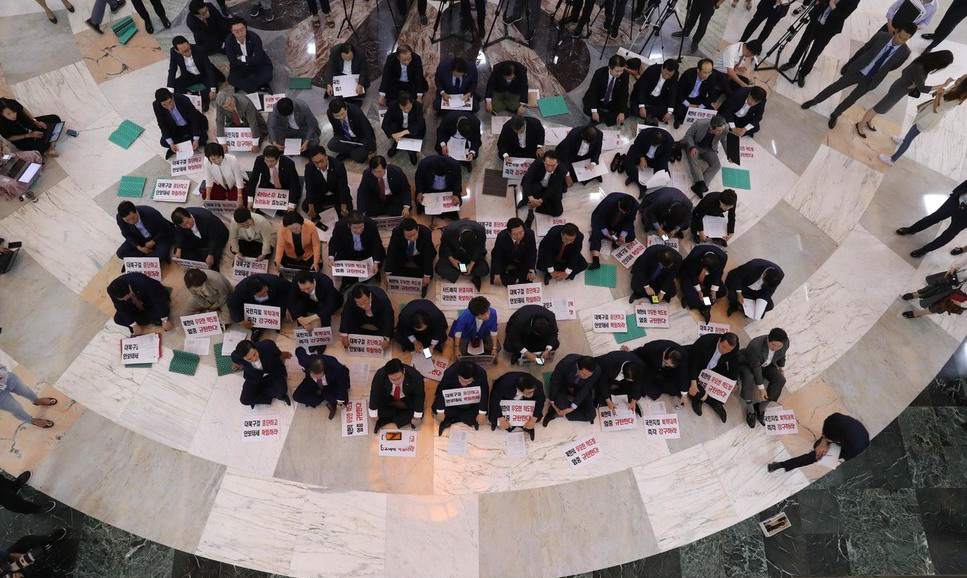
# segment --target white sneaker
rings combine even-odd
[[[902,143],[903,141],[903,139],[901,137],[897,136],[892,136],[891,139],[894,143],[898,145]]]
[[[887,165],[892,167],[895,164],[890,155],[882,154],[880,154],[878,158],[882,162]]]

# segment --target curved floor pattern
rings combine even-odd
[[[48,25],[32,0],[12,0],[0,8],[0,62],[5,78],[1,88],[39,114],[54,110],[81,134],[64,142],[38,186],[38,204],[0,203],[0,237],[26,240],[26,253],[14,274],[0,278],[1,361],[62,403],[46,412],[58,425],[47,431],[16,427],[7,414],[0,415],[0,468],[14,472],[33,468],[35,487],[99,520],[184,551],[268,572],[301,576],[516,576],[524,559],[535,576],[574,574],[634,560],[692,542],[777,503],[826,473],[817,466],[784,474],[766,474],[762,464],[808,449],[828,412],[855,414],[876,434],[909,404],[967,333],[954,319],[903,320],[898,295],[950,262],[942,251],[917,262],[906,255],[918,242],[938,233],[934,228],[911,240],[894,237],[892,228],[930,211],[967,172],[966,112],[952,113],[939,132],[919,138],[908,155],[889,171],[875,159],[914,114],[912,99],[879,120],[880,132],[860,143],[850,130],[861,109],[848,110],[835,131],[827,132],[824,118],[837,99],[806,112],[797,105],[833,78],[842,59],[869,36],[889,2],[865,1],[802,89],[764,72],[772,89],[764,130],[745,149],[742,167],[751,170],[751,191],[741,191],[736,237],[729,247],[730,264],[761,256],[776,259],[787,272],[773,311],[764,322],[746,324],[716,308],[713,321],[730,323],[743,341],[781,324],[793,340],[783,405],[796,410],[801,434],[776,438],[745,426],[738,403],[730,400],[728,424],[682,412],[682,439],[652,442],[639,430],[608,434],[559,420],[539,432],[523,460],[504,457],[502,437],[488,431],[471,432],[468,456],[453,457],[428,422],[419,432],[418,455],[412,459],[378,458],[372,439],[346,438],[316,410],[272,406],[262,412],[281,419],[281,439],[254,444],[239,441],[239,422],[251,413],[237,404],[240,375],[217,376],[209,355],[191,379],[164,370],[119,367],[116,345],[122,333],[111,323],[103,288],[117,274],[116,185],[121,175],[167,176],[148,102],[165,77],[167,40],[184,27],[184,0],[165,0],[175,28],[119,47],[85,29],[83,4],[40,40],[17,32]],[[577,318],[561,322],[562,350],[598,354],[617,348],[613,338],[590,331],[593,311],[628,311],[628,273],[618,265],[618,288],[587,287],[582,280],[548,288],[550,297],[574,299]],[[323,66],[336,39],[304,22],[289,30],[259,32],[276,62],[276,86],[286,86],[286,76],[312,76]],[[513,209],[510,199],[481,195],[487,161],[471,175],[465,213],[482,220],[506,217]],[[569,219],[583,226],[602,193],[625,189],[622,177],[611,174],[602,186],[573,187],[564,202]],[[553,74],[533,74],[542,94],[566,93],[572,112],[578,108],[586,66],[558,67]],[[748,16],[743,9],[722,9],[716,15],[701,49],[709,53],[738,35]],[[601,444],[602,458],[576,470],[561,455],[568,443],[594,432]],[[542,43],[529,49],[506,41],[487,50],[481,65],[510,56],[537,66],[551,53]],[[430,72],[441,55],[467,50],[451,40],[432,46],[410,20],[402,34],[421,51]],[[676,309],[670,328],[627,343],[631,348],[659,336],[689,342],[699,335],[697,318]],[[352,359],[337,347],[332,351],[353,368],[353,398],[364,397],[378,360]],[[147,127],[131,149],[119,150],[106,137],[123,118]],[[942,75],[958,76],[967,68],[967,38],[947,42],[959,61]],[[179,270],[171,268],[164,281],[174,287],[174,309],[185,306]],[[509,313],[504,292],[484,287],[504,321]],[[322,112],[322,92],[316,88],[298,95]],[[597,537],[588,551],[571,550],[576,535]],[[182,344],[182,334],[164,335],[165,357]],[[482,159],[494,159],[494,138],[486,136]],[[282,349],[293,349],[290,327],[277,338]],[[362,23],[376,6],[371,1],[353,15]],[[674,166],[673,183],[685,189],[684,168]],[[590,53],[594,69],[599,48],[580,46],[577,54]],[[547,125],[576,124],[574,113]],[[633,128],[625,128],[618,149],[626,147]],[[359,182],[360,166],[349,166],[351,181]],[[389,50],[385,34],[377,34],[380,51]],[[862,100],[864,107],[875,101],[882,89]],[[36,45],[36,59],[20,56]],[[365,108],[376,114],[372,95]]]

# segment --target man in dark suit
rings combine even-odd
[[[224,45],[227,37],[230,33],[229,25],[223,14],[211,3],[203,0],[191,0],[186,18],[186,24],[193,34],[195,44],[207,54],[224,53]]]
[[[335,287],[331,279],[322,272],[300,271],[294,276],[288,298],[288,310],[290,317],[304,329],[309,330],[318,327],[331,327],[331,316],[343,305],[343,296]],[[312,318],[318,316],[318,321]],[[324,352],[326,346],[322,346]]]
[[[425,349],[435,350],[442,353],[447,339],[448,323],[444,315],[432,301],[425,299],[415,299],[408,302],[400,311],[394,336],[403,351],[412,352],[416,355],[422,355]]]
[[[672,122],[677,95],[679,63],[674,59],[668,59],[662,64],[654,64],[648,67],[634,86],[631,96],[631,110],[644,120],[645,124],[656,125],[660,122],[667,124]]]
[[[674,118],[674,128],[678,128],[684,120],[689,107],[698,107],[706,109],[713,109],[712,103],[718,98],[720,90],[718,77],[719,73],[714,70],[714,64],[712,60],[705,58],[698,61],[696,67],[686,70],[679,78],[676,94],[676,100]]]
[[[405,218],[393,231],[387,248],[385,269],[388,275],[421,278],[423,283],[422,297],[425,297],[433,275],[433,267],[437,252],[433,244],[432,233],[428,227],[417,223],[413,218]]]
[[[449,95],[462,95],[466,98],[472,98],[472,112],[476,112],[480,106],[475,93],[477,81],[477,68],[461,57],[441,59],[434,76],[436,91],[433,106],[436,111],[440,111],[443,98]]]
[[[375,265],[374,277],[378,275],[380,265],[385,259],[386,253],[379,234],[378,228],[373,220],[354,210],[348,217],[337,222],[333,229],[333,233],[328,245],[329,255],[333,261],[347,260],[352,261],[364,261],[372,257]],[[340,289],[344,290],[360,280],[350,277],[343,277]]]
[[[767,303],[765,311],[771,310],[774,306],[772,296],[784,277],[784,273],[778,265],[765,259],[752,259],[730,271],[726,277],[725,284],[728,293],[729,307],[726,315],[742,310],[746,298],[754,302],[759,299],[764,299]]]
[[[359,107],[339,97],[330,100],[327,115],[333,130],[333,136],[327,144],[328,149],[337,153],[337,160],[343,160],[348,157],[357,162],[361,163],[365,162],[375,154],[376,148],[375,132],[371,124]]]
[[[300,143],[300,154],[306,157],[308,149],[319,145],[321,136],[321,130],[315,115],[306,103],[298,99],[284,97],[277,101],[267,120],[267,129],[270,142],[281,148],[285,148],[285,141],[289,139],[298,139]]]
[[[387,165],[386,159],[379,155],[375,155],[369,160],[368,167],[363,173],[357,193],[358,210],[369,217],[384,216],[398,216],[409,217],[412,201],[409,181],[401,168],[395,165]]]
[[[458,160],[468,171],[472,171],[472,162],[478,156],[482,140],[480,119],[474,114],[464,111],[454,111],[443,116],[436,130],[436,141],[435,148],[438,153],[456,159],[465,156],[466,160]],[[459,150],[450,150],[451,145],[458,148],[463,147],[462,156]]]
[[[683,29],[672,34],[672,38],[681,38],[688,37],[691,33],[693,28],[695,28],[695,33],[691,40],[690,51],[694,53],[698,51],[698,45],[706,32],[707,27],[715,12],[724,2],[724,0],[692,0],[691,8],[687,13]]]
[[[225,53],[228,58],[230,67],[228,82],[238,91],[249,93],[258,92],[271,92],[270,84],[272,80],[273,70],[272,61],[264,49],[260,37],[255,33],[247,30],[245,22],[239,18],[230,18],[229,23],[231,34],[225,39]]]
[[[666,245],[660,244],[648,246],[631,267],[631,295],[629,299],[629,304],[641,298],[647,298],[654,303],[669,302],[677,295],[677,288],[675,282],[682,260],[681,254],[676,250]]]
[[[825,100],[834,94],[852,86],[856,86],[837,106],[830,115],[828,124],[830,129],[834,128],[838,117],[864,95],[878,86],[889,72],[901,66],[910,55],[910,49],[905,44],[916,32],[916,25],[908,22],[895,24],[895,31],[892,35],[886,31],[879,32],[848,60],[841,70],[842,76],[814,97],[801,105],[802,109],[807,109]]]
[[[783,370],[790,341],[785,331],[780,328],[773,328],[768,334],[753,338],[738,355],[738,372],[741,389],[741,396],[746,408],[746,422],[750,428],[754,428],[757,420],[764,426],[764,412],[769,402],[777,402],[786,382]]]
[[[818,57],[823,51],[833,37],[840,33],[846,20],[858,6],[860,0],[819,0],[810,8],[809,21],[801,38],[788,62],[779,67],[781,71],[787,71],[799,65],[795,80],[800,87],[804,86],[806,77],[811,71]]]
[[[319,146],[307,149],[306,154],[310,161],[306,164],[305,175],[306,198],[303,202],[303,209],[312,220],[318,223],[320,213],[329,208],[335,208],[337,215],[342,218],[347,216],[353,209],[352,197],[349,190],[347,173],[343,162],[330,157],[324,147]]]
[[[684,307],[698,310],[706,323],[710,322],[711,316],[710,310],[713,303],[725,294],[725,289],[722,285],[722,276],[727,260],[727,255],[724,250],[715,245],[703,244],[694,247],[684,259],[679,270],[679,279],[682,292],[682,303]]]
[[[161,326],[165,332],[171,330],[173,326],[169,319],[170,311],[170,295],[168,289],[158,281],[138,272],[123,274],[113,280],[107,287],[107,292],[115,308],[114,323],[129,328],[134,337],[148,332],[150,326]]]
[[[173,46],[170,51],[167,85],[175,90],[175,94],[184,94],[188,92],[193,92],[199,94],[202,100],[203,112],[207,112],[210,101],[215,95],[221,82],[225,81],[224,75],[210,63],[208,56],[202,48],[191,45],[185,37],[179,35],[172,40]],[[200,84],[205,88],[188,91],[189,87]]]
[[[600,252],[603,240],[608,240],[613,250],[635,240],[635,218],[638,208],[638,204],[632,196],[621,192],[613,192],[608,195],[596,206],[591,215],[591,228],[589,242],[589,247],[592,261],[589,267],[591,270],[600,268]]]
[[[624,157],[623,162],[627,176],[626,185],[637,183],[639,190],[639,199],[645,196],[647,189],[645,185],[648,181],[643,171],[648,168],[652,169],[652,174],[662,171],[668,171],[668,165],[674,152],[675,140],[667,130],[655,127],[650,127],[638,133],[633,143]]]
[[[557,146],[555,150],[561,162],[568,171],[567,180],[567,186],[573,184],[576,179],[572,164],[582,160],[588,160],[594,165],[598,165],[600,161],[600,156],[603,143],[603,133],[592,124],[573,128]]]
[[[549,422],[558,417],[564,417],[570,421],[587,421],[593,424],[596,415],[595,404],[595,396],[603,371],[593,357],[576,354],[569,354],[559,361],[550,377],[548,397],[551,403],[548,411],[541,424],[546,428]]]
[[[404,91],[421,103],[422,111],[422,98],[429,88],[424,73],[422,60],[420,55],[416,54],[409,45],[401,44],[396,51],[387,55],[380,82],[379,91],[379,106],[385,106],[389,102],[397,100],[400,93]]]
[[[391,103],[383,118],[382,129],[385,135],[390,139],[392,143],[386,154],[390,157],[395,156],[399,140],[403,138],[424,139],[426,135],[426,125],[423,113],[422,103],[413,101],[409,93],[404,91],[398,93],[398,98]],[[408,151],[410,160],[414,165],[417,161],[418,155],[416,151]]]
[[[604,123],[609,126],[617,124],[622,126],[627,111],[629,76],[625,68],[625,59],[619,55],[614,55],[608,60],[608,65],[598,68],[594,73],[583,98],[583,112],[591,118],[592,123]]]
[[[761,86],[754,86],[750,88],[738,88],[734,90],[719,108],[719,114],[725,118],[731,132],[737,136],[752,136],[759,130],[765,107],[767,94]]]
[[[257,188],[285,189],[289,191],[289,210],[294,209],[298,204],[302,194],[302,185],[294,161],[281,153],[282,149],[270,144],[264,148],[262,154],[255,159],[251,175],[246,184],[246,195],[248,199],[248,207],[252,207]]]
[[[896,235],[910,235],[920,232],[945,219],[950,218],[949,226],[939,235],[926,244],[910,253],[910,257],[919,258],[928,253],[945,245],[955,238],[963,229],[967,228],[967,179],[956,187],[940,207],[935,211],[919,220],[909,227],[901,227],[896,230]],[[956,248],[950,252],[955,255],[964,252]]]
[[[333,80],[335,76],[352,75],[358,75],[356,91],[356,95],[344,98],[360,107],[365,91],[369,86],[368,66],[365,54],[355,49],[349,41],[335,45],[330,51],[330,56],[326,71],[325,80],[326,94],[331,98],[334,94]]]
[[[643,385],[643,392],[652,399],[658,399],[663,393],[675,397],[687,395],[689,385],[687,352],[685,348],[673,341],[660,339],[651,341],[633,351],[642,361],[644,370]]]
[[[280,307],[280,319],[284,318],[292,288],[290,283],[280,276],[271,274],[254,274],[245,278],[236,285],[227,301],[230,317],[233,323],[240,323],[245,329],[252,329],[252,340],[258,340],[262,333],[262,328],[252,328],[252,321],[245,318],[244,309],[244,304],[254,304],[267,306]]]
[[[777,24],[788,12],[793,0],[759,0],[754,13],[751,19],[745,28],[740,38],[740,42],[744,43],[750,39],[758,27],[764,22],[766,22],[756,39],[761,44],[765,44]]]
[[[489,383],[486,370],[471,361],[460,361],[446,369],[437,386],[432,408],[437,416],[441,418],[438,430],[438,436],[442,436],[443,432],[454,423],[463,423],[475,430],[479,429],[478,421],[484,421],[489,403]],[[457,405],[446,405],[444,391],[463,388],[479,388],[479,401]]]
[[[414,430],[422,422],[424,406],[425,392],[424,379],[412,366],[406,365],[394,357],[375,373],[373,378],[369,401],[369,417],[376,420],[373,430],[374,435],[384,426],[391,423],[399,429],[408,425]]]
[[[485,107],[488,112],[495,114],[505,112],[521,115],[528,100],[528,84],[527,69],[519,62],[509,60],[496,63],[492,69],[485,90]]]
[[[870,438],[869,433],[863,424],[853,417],[838,413],[833,413],[824,420],[822,436],[814,445],[814,449],[802,455],[780,462],[773,462],[767,465],[768,472],[781,468],[789,471],[815,463],[827,454],[830,448],[830,444],[834,443],[840,446],[839,460],[851,460],[864,451],[870,445]]]
[[[501,401],[535,401],[532,414],[522,428],[529,435],[531,440],[534,441],[534,428],[541,419],[546,399],[543,385],[539,379],[527,373],[519,371],[506,372],[492,383],[490,395],[490,402],[488,414],[492,431],[499,427],[508,432],[515,429],[504,416],[501,406]]]
[[[491,254],[491,285],[511,285],[532,282],[536,279],[536,262],[537,254],[536,237],[533,230],[526,227],[522,220],[516,217],[508,219],[506,228],[497,235]]]
[[[616,395],[626,395],[628,399],[627,409],[642,415],[637,403],[643,394],[644,377],[645,373],[643,364],[636,354],[628,351],[617,350],[609,352],[597,358],[598,365],[602,368],[602,374],[598,382],[598,390],[596,394],[596,406],[601,407],[606,406],[613,412],[617,407],[611,396]]]
[[[348,347],[350,334],[382,336],[384,349],[389,347],[394,325],[394,312],[392,304],[384,290],[378,287],[364,284],[357,284],[351,290],[350,297],[345,304],[342,313],[339,330],[341,340],[344,347]]]
[[[220,219],[208,210],[200,207],[178,207],[172,212],[171,219],[176,229],[174,244],[174,256],[183,259],[199,261],[203,261],[213,270],[217,271],[219,267],[222,253],[229,237],[229,230]]]
[[[240,403],[254,409],[255,405],[270,405],[274,399],[281,399],[287,406],[292,405],[288,394],[286,360],[292,357],[292,353],[280,351],[275,342],[266,339],[257,341],[253,340],[244,340],[238,343],[231,355],[232,362],[242,368],[244,380],[240,396]]]
[[[480,290],[482,278],[489,275],[490,269],[486,260],[486,235],[484,227],[475,221],[462,219],[450,223],[442,229],[438,260],[436,266],[436,272],[443,278],[451,283],[455,283],[463,275],[469,276],[477,290]]]
[[[563,215],[563,195],[568,188],[566,167],[560,163],[557,151],[547,151],[541,159],[535,159],[521,179],[521,187],[522,197],[517,206],[518,210],[527,207],[527,215],[524,223],[525,227],[530,228],[535,217],[534,212],[557,217]]]
[[[696,243],[702,243],[711,241],[710,237],[705,233],[704,217],[726,218],[726,233],[724,237],[713,240],[726,247],[734,232],[735,224],[735,210],[737,203],[737,193],[732,189],[724,189],[726,190],[707,193],[693,209],[691,215],[691,232]]]
[[[514,114],[502,127],[497,140],[498,157],[502,159],[509,157],[528,158],[535,158],[543,156],[544,150],[545,129],[539,119],[532,117],[522,117]]]
[[[505,335],[504,348],[510,355],[511,364],[518,364],[522,359],[536,364],[538,357],[546,361],[551,361],[560,344],[558,337],[558,327],[554,313],[540,305],[524,305],[512,314],[507,322]]]
[[[158,257],[162,263],[170,261],[171,249],[175,234],[175,228],[173,224],[162,216],[156,209],[147,205],[135,206],[131,201],[123,201],[118,205],[116,220],[122,236],[125,240],[116,251],[117,256],[122,259],[129,257]]]
[[[563,225],[556,225],[550,228],[539,244],[537,262],[537,269],[543,273],[543,282],[547,286],[552,279],[556,281],[573,280],[578,274],[587,269],[588,263],[581,253],[584,237],[577,226],[572,223],[567,223]]]
[[[715,334],[708,334],[700,336],[695,342],[688,347],[688,375],[690,382],[687,392],[687,396],[683,395],[683,405],[688,397],[693,410],[698,415],[702,415],[702,409],[703,403],[709,405],[724,424],[727,419],[727,414],[723,403],[708,396],[704,386],[699,383],[700,373],[704,370],[711,370],[726,378],[735,380],[738,376],[738,337],[733,333],[729,332],[721,335]]]
[[[414,174],[414,186],[417,204],[422,207],[422,197],[424,193],[443,192],[451,192],[457,205],[462,205],[462,171],[459,163],[451,158],[438,154],[434,154],[421,159]],[[459,210],[442,213],[441,218],[454,220],[459,219]]]
[[[662,187],[652,192],[644,198],[640,206],[641,221],[646,232],[654,231],[660,236],[683,238],[684,232],[688,229],[691,215],[693,208],[691,200],[681,191],[673,187]]]
[[[160,145],[167,148],[166,160],[178,153],[180,143],[190,140],[190,145],[193,150],[203,149],[208,140],[207,130],[208,126],[207,118],[191,104],[190,100],[182,94],[174,95],[165,88],[161,88],[156,91],[153,106],[155,117],[161,132]]]
[[[337,404],[344,405],[348,400],[348,394],[350,387],[350,378],[349,369],[332,356],[319,353],[308,353],[305,348],[300,346],[295,352],[299,364],[303,369],[305,376],[291,397],[297,402],[313,408],[325,402],[329,411],[328,420],[334,419],[336,412]]]
[[[728,126],[726,119],[719,114],[709,119],[695,121],[686,132],[681,142],[685,152],[685,157],[693,183],[691,190],[701,198],[708,189],[708,185],[721,169],[721,163],[718,156],[718,150],[724,138]],[[704,161],[705,167],[701,166]]]

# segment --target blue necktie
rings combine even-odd
[[[344,135],[348,137],[352,136],[348,119],[344,119],[342,122],[342,128]]]
[[[887,48],[879,57],[874,63],[867,76],[872,76],[876,74],[876,73],[893,53],[893,48],[890,41],[888,41]]]

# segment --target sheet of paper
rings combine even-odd
[[[468,111],[472,109],[472,97],[466,99],[464,94],[449,94],[447,99],[441,102],[441,108],[444,110],[464,110]]]
[[[579,161],[572,165],[578,181],[583,183],[597,177],[602,177],[608,173],[608,167],[605,163],[601,163],[592,168],[590,161]]]
[[[707,237],[712,238],[724,238],[727,233],[727,218],[708,215],[703,218],[703,230]]]
[[[202,356],[209,354],[211,342],[211,337],[185,337],[182,349],[187,352]]]
[[[259,93],[255,92],[256,93],[249,93],[246,95],[253,104],[257,110],[262,111],[263,107],[262,101]]]
[[[547,127],[545,130],[545,146],[556,146],[565,138],[572,128],[573,127]]]
[[[302,139],[294,138],[286,138],[284,145],[284,154],[287,156],[295,156],[299,155],[301,147]]]
[[[405,138],[401,138],[397,144],[397,149],[405,151],[420,152],[422,148],[423,144],[423,139]]]
[[[186,160],[190,158],[194,154],[194,150],[192,146],[192,140],[176,143],[177,151],[175,157],[176,160]]]
[[[517,459],[525,458],[527,455],[525,440],[526,433],[522,431],[514,431],[516,432],[508,433],[505,437],[505,453],[506,457]]]
[[[359,74],[351,74],[349,75],[341,75],[333,77],[333,91],[335,96],[346,97],[354,97],[358,96],[357,90]]]
[[[841,446],[835,443],[830,443],[826,454],[817,462],[818,464],[829,468],[834,469],[839,465],[840,461],[839,457],[841,453]]]
[[[455,456],[463,456],[467,454],[468,431],[464,429],[459,429],[451,428],[449,432],[449,436],[447,448],[447,454]]]
[[[743,299],[743,309],[746,316],[751,319],[756,320],[761,320],[764,315],[767,305],[767,301],[763,299]]]
[[[229,330],[224,333],[222,344],[222,353],[227,356],[234,350],[238,343],[247,338],[246,333]]]
[[[461,137],[452,136],[447,143],[447,152],[450,157],[457,161],[467,161],[467,141]]]

